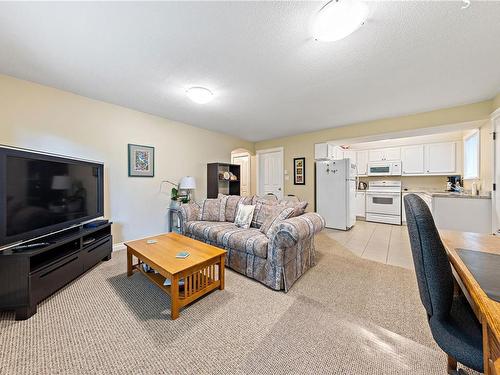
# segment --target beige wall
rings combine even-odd
[[[306,157],[306,185],[293,185],[293,178],[285,182],[285,194],[293,194],[310,202],[314,202],[314,144],[339,139],[345,139],[424,128],[484,119],[487,119],[492,111],[493,101],[489,100],[477,103],[406,116],[379,120],[307,133],[299,135],[258,142],[254,145],[256,150],[284,146],[285,168],[293,177],[293,157]],[[308,209],[314,209],[312,203]]]
[[[493,113],[495,110],[500,108],[500,93],[493,98],[493,102],[492,111]]]
[[[194,195],[199,198],[206,197],[206,162],[229,162],[231,150],[242,147],[254,152],[254,144],[236,138],[187,125],[48,87],[0,75],[0,143],[6,145],[27,148],[105,162],[105,215],[115,222],[113,229],[114,241],[119,242],[158,233],[165,232],[167,223],[166,210],[170,203],[169,194],[170,187],[164,189],[165,193],[159,191],[161,179],[177,181],[183,176],[191,175],[196,178],[197,188]],[[131,178],[127,176],[127,143],[155,146],[155,178]]]

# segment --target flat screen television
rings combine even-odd
[[[0,147],[0,246],[30,239],[48,234],[103,215],[103,177],[104,173],[103,164],[79,160],[10,148]]]

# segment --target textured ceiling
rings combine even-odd
[[[173,2],[149,3],[0,3],[0,72],[201,127],[223,132],[255,141],[381,118],[413,113],[489,99],[500,91],[500,2],[473,2],[469,9],[461,10],[462,2],[423,2],[369,2],[372,15],[363,27],[347,38],[333,43],[316,42],[311,37],[311,19],[324,3],[320,2]],[[198,105],[186,99],[185,88],[194,85],[206,86],[216,93],[216,100],[206,105]]]

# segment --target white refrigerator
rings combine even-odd
[[[349,159],[336,160],[316,161],[316,212],[323,216],[326,221],[326,227],[336,229],[347,230],[354,226],[356,220],[355,205],[356,183],[356,165]]]

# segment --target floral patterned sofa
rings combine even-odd
[[[237,272],[259,281],[272,289],[288,291],[293,284],[310,268],[315,265],[314,235],[323,229],[325,225],[324,219],[316,213],[304,213],[307,203],[301,202],[280,201],[255,197],[225,196],[220,196],[219,199],[225,199],[222,215],[217,213],[219,221],[210,221],[200,220],[201,205],[197,203],[184,204],[180,207],[181,217],[181,230],[184,235],[223,248],[227,250],[226,265]],[[259,229],[266,218],[266,213],[270,212],[269,208],[277,205],[282,205],[293,208],[293,217],[277,221],[271,230],[265,234]],[[237,207],[239,203],[256,205],[251,227],[247,229],[237,227],[234,223]]]

